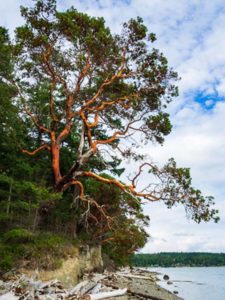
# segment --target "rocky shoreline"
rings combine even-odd
[[[102,299],[121,300],[125,300],[129,299],[136,300],[150,299],[155,300],[182,300],[180,297],[160,287],[157,283],[158,280],[157,273],[152,272],[134,268],[136,269],[123,269],[113,272],[106,271],[103,273],[88,273],[84,275],[82,280],[76,285],[66,289],[57,279],[49,282],[44,282],[29,278],[21,274],[11,274],[2,281],[0,281],[0,300],[73,300],[77,299],[84,300],[98,300]],[[165,281],[170,278],[165,277]]]

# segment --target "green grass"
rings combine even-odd
[[[0,242],[0,274],[5,272],[9,270],[14,267],[18,267],[22,262],[26,262],[28,268],[37,268],[47,270],[52,270],[56,269],[60,267],[63,259],[73,254],[74,256],[76,247],[74,246],[75,242],[55,234],[49,233],[44,233],[40,232],[35,234],[27,230],[21,228],[17,228],[7,232],[1,237]]]

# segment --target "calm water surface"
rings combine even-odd
[[[150,270],[155,271],[162,275],[157,276],[162,280],[158,283],[160,285],[168,290],[173,291],[179,291],[179,296],[186,300],[225,300],[225,267],[178,267],[176,268],[150,268]],[[163,280],[164,273],[168,275],[173,283],[172,285],[168,285],[166,281]]]

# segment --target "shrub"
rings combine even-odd
[[[6,271],[12,268],[13,267],[13,263],[14,261],[13,256],[9,254],[5,254],[1,260],[0,261],[0,271]]]
[[[3,235],[3,241],[7,243],[16,244],[23,243],[27,243],[32,241],[34,236],[33,237],[33,233],[25,229],[19,228],[15,229],[13,229],[7,232]]]

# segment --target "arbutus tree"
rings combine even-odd
[[[113,185],[139,199],[142,198],[151,201],[163,201],[169,208],[178,203],[183,204],[189,216],[197,222],[213,220],[218,221],[217,210],[211,208],[213,197],[203,197],[202,193],[192,187],[189,169],[176,167],[176,162],[172,159],[164,166],[160,168],[154,164],[143,161],[143,157],[135,152],[134,141],[129,147],[129,141],[138,134],[146,142],[152,141],[162,144],[166,135],[171,131],[169,116],[165,111],[166,106],[178,93],[176,85],[177,74],[168,67],[166,59],[160,51],[152,47],[156,35],[148,32],[141,18],[133,19],[123,25],[121,34],[113,35],[105,25],[103,18],[93,18],[72,8],[60,13],[56,7],[56,0],[36,1],[34,8],[21,8],[21,12],[26,21],[25,25],[16,29],[16,41],[13,47],[13,57],[15,65],[14,78],[11,82],[18,91],[15,101],[20,104],[21,119],[32,121],[29,136],[40,144],[34,149],[22,149],[23,152],[32,156],[43,150],[49,152],[54,180],[54,190],[62,193],[74,185],[80,198],[90,205],[94,204],[108,220],[109,217],[102,206],[85,194],[84,183],[85,178],[91,178],[104,184]],[[129,184],[125,184],[116,179],[105,177],[87,167],[89,162],[95,157],[103,158],[102,149],[118,157],[130,157],[140,162],[140,166]],[[70,154],[74,156],[74,163],[62,175],[61,155],[62,149],[67,146],[68,140],[73,141],[75,149]],[[137,189],[137,181],[145,169],[156,178],[156,183],[150,183],[142,192]],[[121,147],[122,139],[128,141]]]

